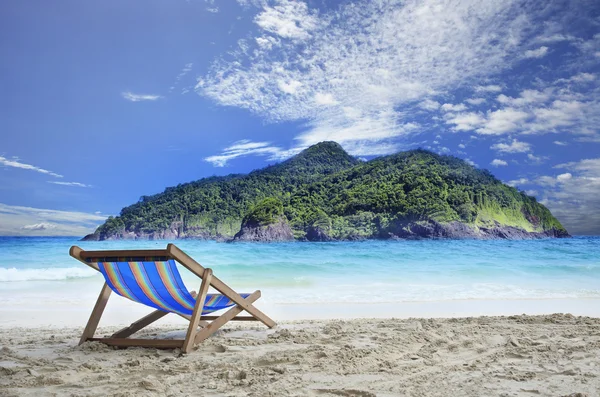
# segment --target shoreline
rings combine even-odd
[[[480,300],[425,301],[417,302],[375,303],[342,303],[274,304],[266,300],[259,300],[255,305],[277,321],[351,320],[356,319],[436,319],[524,315],[549,315],[557,313],[566,313],[576,316],[600,318],[600,299],[561,298],[557,299]],[[0,309],[0,329],[19,327],[31,328],[44,327],[51,329],[84,326],[91,312],[95,300],[89,299],[83,304],[75,305],[66,303],[60,305],[39,307],[22,305],[14,306],[3,305]],[[136,319],[149,313],[151,309],[120,297],[113,297],[110,301],[99,326],[127,326]],[[173,315],[164,317],[157,323],[165,325],[186,324],[185,320]]]
[[[218,243],[235,244],[243,243],[258,244],[306,243],[335,243],[385,241],[420,241],[424,240],[457,241],[467,240],[480,241],[517,241],[565,239],[570,239],[578,237],[588,237],[585,235],[550,235],[550,230],[539,232],[528,232],[523,230],[521,236],[489,235],[476,236],[472,235],[464,236],[437,236],[433,235],[429,236],[402,237],[398,236],[381,237],[375,236],[363,236],[344,239],[333,238],[326,240],[312,240],[304,239],[276,240],[269,239],[261,240],[244,240],[236,239],[235,236],[229,237],[222,236],[208,237],[191,236],[181,237],[157,238],[138,237],[128,238],[113,238],[103,239],[95,238],[93,233],[80,238],[77,235],[77,242],[86,242],[99,243],[121,241],[144,242],[165,242],[170,243],[178,241],[213,241]]]

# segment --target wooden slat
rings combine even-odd
[[[211,286],[237,304],[254,317],[270,328],[272,328],[277,325],[273,320],[257,308],[245,300],[236,292],[215,276],[214,275],[211,281]],[[201,278],[204,270],[204,268],[192,258],[185,253],[173,244],[168,244],[167,249],[169,255],[175,259],[194,274]]]
[[[195,338],[194,343],[197,344],[201,342],[207,338],[219,329],[219,328],[239,314],[243,309],[239,306],[235,306],[213,321],[205,328],[199,331]],[[260,291],[256,291],[245,299],[245,302],[252,303],[261,297]]]
[[[172,243],[169,243],[167,246],[168,255],[175,259],[182,265],[185,267],[199,278],[201,279],[203,275],[205,268],[184,252]],[[213,275],[213,280],[215,278]]]
[[[108,345],[122,347],[151,347],[155,348],[168,349],[181,348],[183,344],[183,340],[172,340],[150,339],[140,339],[118,338],[91,338],[87,341],[95,341],[103,343]]]
[[[129,326],[122,329],[113,334],[110,338],[127,338],[135,333],[170,313],[160,310],[156,310],[133,323]]]
[[[212,275],[212,269],[206,268],[203,274],[201,286],[196,300],[184,343],[182,349],[184,353],[189,353],[193,347],[197,328],[201,317],[206,296],[211,283]]]
[[[100,271],[98,265],[95,263],[91,263],[84,260],[81,255],[84,251],[80,248],[77,246],[72,246],[69,251],[70,255],[84,264],[92,268],[97,271]]]
[[[80,345],[86,341],[94,336],[96,330],[103,312],[105,308],[109,298],[112,291],[106,282],[104,283],[96,303],[93,309],[87,324],[82,335],[80,339],[79,344]]]
[[[167,250],[163,249],[158,250],[119,250],[85,251],[82,250],[80,253],[82,259],[92,258],[115,257],[141,257],[164,256],[169,256]]]
[[[233,318],[229,321],[260,321],[255,318],[250,316],[237,316]],[[221,316],[203,316],[202,315],[201,320],[209,321],[213,321],[220,317]]]

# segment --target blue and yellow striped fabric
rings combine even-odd
[[[157,261],[135,261],[97,262],[100,270],[110,288],[118,294],[132,300],[160,310],[186,315],[192,314],[196,299],[187,291],[173,259]],[[202,313],[206,314],[233,306],[235,303],[225,296],[220,294],[207,294]],[[245,299],[250,294],[239,294]]]

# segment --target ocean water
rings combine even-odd
[[[346,304],[369,303],[425,302],[467,300],[600,299],[600,237],[577,237],[570,239],[555,239],[524,241],[427,240],[415,241],[380,241],[317,243],[220,243],[209,241],[182,240],[173,242],[237,290],[247,292],[261,288],[263,299],[271,304],[316,304],[333,303]],[[78,305],[90,295],[97,295],[103,277],[68,255],[70,245],[77,245],[85,249],[123,249],[164,248],[168,241],[133,241],[81,242],[76,238],[0,237],[0,303],[3,307],[43,303],[65,305]],[[199,281],[181,267],[184,280],[189,289],[199,289]]]

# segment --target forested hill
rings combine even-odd
[[[332,142],[322,142],[307,149],[287,161],[242,175],[206,178],[166,189],[163,193],[142,197],[138,203],[123,208],[119,216],[110,218],[85,240],[94,240],[138,238],[147,239],[199,238],[228,239],[254,229],[262,232],[248,234],[259,240],[273,240],[290,239],[319,241],[382,238],[514,238],[567,237],[568,233],[548,209],[526,194],[501,183],[489,171],[477,169],[460,159],[450,156],[441,156],[425,150],[413,150],[362,162],[347,154],[339,144]]]

